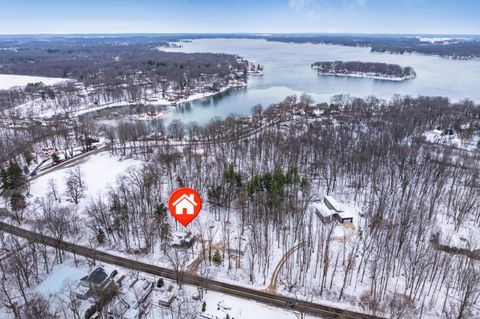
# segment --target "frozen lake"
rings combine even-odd
[[[182,43],[183,48],[168,48],[167,51],[196,52],[208,52],[237,54],[250,60],[265,66],[265,74],[261,76],[250,76],[248,88],[233,91],[207,99],[183,104],[176,108],[173,117],[187,122],[194,121],[204,123],[216,116],[223,117],[231,113],[244,114],[248,113],[253,105],[260,104],[264,106],[281,101],[285,97],[292,94],[308,93],[318,102],[329,100],[331,96],[338,94],[348,94],[359,97],[374,95],[388,100],[396,94],[415,96],[419,95],[446,96],[454,101],[467,98],[480,102],[480,61],[474,60],[466,61],[414,54],[397,55],[382,53],[373,53],[367,48],[314,44],[302,44],[271,42],[260,40],[205,39]],[[316,61],[332,61],[334,60],[384,62],[414,67],[418,78],[401,82],[385,81],[359,78],[324,76],[320,76],[309,66]]]
[[[468,98],[480,104],[480,60],[456,60],[434,56],[411,54],[402,55],[382,53],[372,53],[369,48],[340,46],[334,45],[285,43],[262,40],[235,39],[205,39],[182,43],[182,48],[165,48],[166,51],[227,53],[239,55],[264,66],[264,76],[249,76],[248,87],[228,91],[209,98],[179,104],[175,107],[167,106],[155,106],[158,110],[164,113],[159,119],[147,120],[150,128],[155,128],[160,121],[167,124],[173,119],[179,119],[186,123],[195,121],[203,125],[215,117],[224,117],[233,113],[243,115],[249,114],[253,105],[260,104],[265,107],[271,104],[280,102],[288,95],[307,93],[311,95],[316,102],[328,102],[334,95],[345,94],[357,97],[365,97],[372,95],[388,100],[395,95],[425,96],[444,96],[456,101]],[[400,82],[362,78],[318,75],[311,67],[314,62],[335,60],[377,62],[390,63],[413,67],[417,74],[417,78]],[[129,114],[132,110],[131,105],[96,112],[96,114],[105,115],[110,113]],[[100,124],[116,125],[119,120],[98,121]],[[129,120],[125,118],[119,121]]]

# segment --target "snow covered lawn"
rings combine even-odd
[[[222,319],[227,318],[228,313],[229,318],[240,319],[249,319],[253,318],[258,319],[268,319],[272,318],[279,319],[290,319],[297,318],[294,311],[272,307],[259,303],[214,292],[209,292],[204,295],[204,299],[206,303],[206,311],[201,318]],[[314,318],[316,317],[307,316],[304,318]]]
[[[46,85],[53,85],[62,82],[68,81],[67,79],[32,76],[18,75],[0,74],[0,89],[4,90],[19,86],[23,87],[30,83],[42,82]]]
[[[69,261],[59,265],[55,265],[52,271],[39,285],[34,288],[34,291],[39,293],[46,297],[59,294],[65,286],[71,283],[72,284],[78,285],[80,279],[89,273],[90,271],[89,267],[83,263],[79,263],[79,267],[75,267],[72,261]]]
[[[87,204],[93,199],[105,194],[114,183],[131,168],[143,165],[142,161],[134,159],[123,159],[106,152],[93,155],[82,160],[71,164],[35,179],[31,182],[30,192],[32,196],[31,200],[33,201],[37,198],[46,197],[50,191],[49,182],[52,179],[56,184],[58,196],[60,197],[62,203],[70,203],[67,199],[65,181],[69,170],[78,166],[81,172],[83,180],[87,188],[78,205],[80,213]]]

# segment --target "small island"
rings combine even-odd
[[[325,75],[344,76],[368,78],[393,81],[402,81],[415,78],[416,74],[413,68],[409,67],[403,67],[399,65],[393,64],[370,62],[348,61],[324,61],[322,62],[315,62],[311,67],[317,70],[318,74]]]

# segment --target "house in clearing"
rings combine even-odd
[[[313,205],[316,215],[320,218],[323,223],[329,223],[335,220],[341,223],[353,223],[353,215],[349,212],[344,209],[344,207],[331,196],[325,194],[323,204],[317,202]]]
[[[168,308],[170,307],[175,298],[175,296],[173,292],[174,287],[170,285],[168,288],[164,289],[156,289],[156,293],[155,298],[158,298],[158,304],[163,307]]]
[[[172,235],[172,245],[173,247],[177,247],[190,248],[195,243],[196,237],[190,232],[174,232]]]
[[[352,223],[353,221],[353,215],[345,210],[342,205],[335,200],[332,196],[326,195],[324,197],[324,203],[327,208],[334,218],[341,223]]]
[[[333,212],[325,207],[325,205],[321,202],[315,202],[311,204],[311,206],[313,211],[320,219],[323,223],[329,223],[333,221]]]

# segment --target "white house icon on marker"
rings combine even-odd
[[[175,214],[178,215],[184,215],[182,214],[193,215],[194,213],[194,208],[198,205],[195,201],[194,198],[194,194],[193,194],[188,195],[184,194],[179,198],[172,204],[175,208]]]

